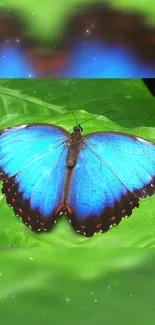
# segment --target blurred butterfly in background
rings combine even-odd
[[[155,145],[152,143],[141,138],[121,133],[113,132],[98,132],[92,133],[82,136],[82,127],[78,123],[74,128],[71,134],[64,129],[55,125],[45,124],[28,124],[11,127],[0,132],[0,178],[3,182],[2,191],[6,198],[8,205],[12,207],[16,215],[28,226],[35,232],[50,230],[56,222],[59,216],[64,213],[67,217],[76,231],[89,237],[98,232],[104,232],[114,225],[118,224],[123,217],[130,216],[133,209],[139,206],[139,199],[144,197],[151,196],[155,190]]]

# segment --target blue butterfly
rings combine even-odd
[[[97,232],[102,232],[119,223],[123,217],[131,215],[133,209],[139,206],[139,198],[150,196],[155,192],[155,145],[144,139],[121,133],[111,132],[100,132],[92,133],[82,136],[82,128],[79,124],[73,128],[73,132],[71,134],[64,129],[55,125],[45,124],[29,124],[13,127],[0,131],[0,178],[3,182],[2,192],[6,197],[6,201],[13,209],[16,215],[28,226],[34,231],[46,231],[50,230],[61,214],[65,213],[67,217],[76,231],[90,237]]]

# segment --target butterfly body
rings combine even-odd
[[[67,166],[69,167],[73,167],[76,163],[78,156],[78,154],[83,143],[83,138],[81,134],[82,129],[80,125],[79,125],[75,127],[74,126],[74,131],[69,137],[67,142],[68,144],[68,149],[67,162]]]
[[[89,237],[98,232],[104,232],[113,226],[118,224],[123,218],[131,215],[134,208],[138,208],[140,198],[150,196],[155,192],[155,145],[147,140],[122,133],[112,132],[99,132],[82,135],[82,129],[80,125],[75,126],[71,134],[62,128],[54,125],[46,124],[29,124],[9,128],[0,132],[0,178],[3,182],[2,191],[6,198],[8,205],[12,207],[16,215],[20,217],[22,221],[34,231],[47,231],[51,229],[61,214],[64,213],[67,217],[76,231]]]

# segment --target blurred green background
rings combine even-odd
[[[129,324],[153,325],[155,317],[154,303],[155,297],[154,289],[155,285],[154,268],[155,270],[155,254],[153,249],[112,249],[60,249],[53,249],[50,251],[46,249],[29,249],[5,250],[0,252],[0,306],[1,324],[6,325],[10,325],[14,324],[19,325],[33,324],[42,325],[60,324],[91,325],[103,323],[107,325],[118,324]]]
[[[71,131],[76,122],[68,107],[64,102],[62,95],[74,111],[79,123],[98,114],[104,113],[97,118],[83,124],[84,129],[84,133],[96,131],[118,131],[143,137],[155,143],[155,99],[148,90],[142,80],[138,79],[0,79],[0,128],[3,129],[9,126],[28,123],[37,122],[53,123]],[[76,233],[72,228],[65,216],[61,217],[57,223],[50,232],[46,233],[35,234],[18,219],[7,205],[4,197],[0,193],[0,247],[142,247],[155,246],[155,195],[150,198],[141,200],[140,207],[133,212],[131,217],[125,219],[117,226],[102,234],[97,234],[90,238],[85,237]],[[109,110],[113,112],[104,115]]]
[[[95,0],[59,0],[55,1],[47,0],[42,1],[34,0],[33,1],[29,0],[1,0],[0,8],[9,8],[10,11],[14,9],[18,12],[22,14],[24,19],[31,34],[40,39],[46,39],[57,38],[62,32],[67,20],[68,16],[72,14],[72,12],[76,12],[77,8],[82,7],[82,5],[94,4],[99,3],[105,3],[112,4],[114,8],[119,8],[123,10],[134,11],[138,13],[144,14],[146,21],[150,23],[155,23],[155,3],[151,0],[132,0],[128,1],[124,0],[110,0],[106,1],[102,0],[97,1]]]

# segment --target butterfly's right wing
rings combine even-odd
[[[28,124],[9,128],[0,132],[0,179],[3,180],[3,187],[2,191],[6,198],[8,204],[13,207],[15,214],[20,216],[24,223],[26,224],[35,231],[50,229],[59,214],[59,208],[61,205],[65,181],[66,159],[68,148],[66,140],[69,133],[61,128],[48,124]]]
[[[101,231],[105,231],[113,225],[118,224],[123,217],[130,216],[134,208],[139,206],[139,199],[142,197],[151,196],[155,190],[155,145],[147,140],[122,133],[110,132],[98,132],[84,136],[84,144],[80,151],[73,175],[67,202],[67,210],[68,216],[71,220],[74,227],[79,232],[84,233],[88,236],[92,236],[96,232]]]

